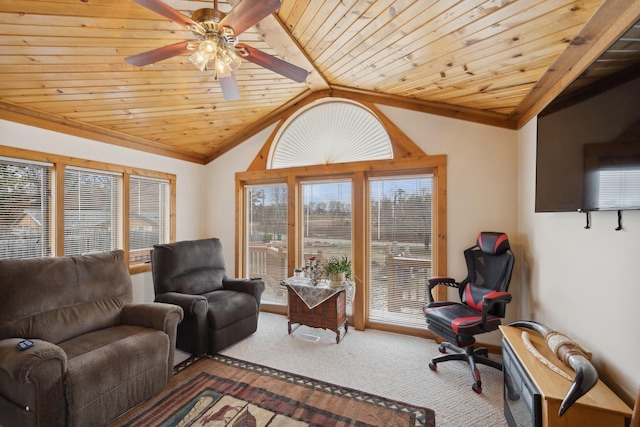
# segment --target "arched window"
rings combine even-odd
[[[393,151],[389,135],[380,121],[371,111],[360,104],[347,100],[328,100],[322,99],[311,104],[285,122],[276,136],[267,163],[269,170],[289,167],[373,160],[393,159]]]
[[[356,329],[364,329],[368,324],[389,325],[396,331],[404,328],[426,334],[422,306],[426,302],[425,279],[433,274],[446,274],[446,252],[440,242],[446,231],[446,155],[428,156],[373,104],[329,97],[309,102],[282,121],[254,159],[247,171],[236,173],[237,189],[237,233],[236,272],[242,276],[264,278],[266,286],[260,309],[286,314],[287,294],[279,283],[312,260],[319,262],[346,257],[351,260],[356,291],[345,309]],[[438,289],[436,299],[443,299],[445,290]]]

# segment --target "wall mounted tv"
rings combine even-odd
[[[536,174],[536,189],[535,212],[589,211],[640,209],[640,67],[604,80],[566,96],[560,96],[538,115]]]

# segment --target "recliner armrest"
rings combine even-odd
[[[33,376],[33,368],[44,362],[58,360],[59,362],[59,375],[61,379],[67,369],[67,355],[60,347],[47,341],[36,339],[32,339],[35,345],[27,350],[21,351],[18,348],[18,343],[24,339],[20,338],[9,338],[0,341],[0,370],[7,372],[10,377],[17,383],[37,383],[38,379]]]
[[[265,288],[264,281],[261,279],[251,279],[229,278],[225,278],[223,281],[223,285],[224,289],[247,293],[252,295],[255,298],[259,305],[262,294]]]
[[[441,285],[457,288],[459,287],[459,283],[455,281],[455,279],[450,277],[440,276],[435,276],[427,279],[428,285],[428,290],[427,295],[430,303],[434,302],[432,294],[432,291],[436,286]]]
[[[208,309],[208,301],[206,297],[202,295],[196,295],[173,292],[167,292],[165,293],[157,294],[155,298],[156,302],[179,305],[183,310],[185,315],[205,316]]]
[[[179,322],[183,319],[184,313],[182,308],[178,305],[165,303],[129,303],[124,306],[122,311],[121,318],[121,323],[156,329],[169,333],[171,329],[176,327]]]
[[[121,320],[122,324],[133,325],[150,328],[162,331],[167,334],[169,341],[169,353],[167,363],[167,378],[170,378],[173,373],[173,369],[177,336],[177,328],[184,316],[184,312],[182,308],[175,304],[171,304],[157,302],[153,303],[129,303],[124,305],[121,315]]]

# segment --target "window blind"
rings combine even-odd
[[[119,231],[121,224],[121,176],[115,174],[68,167],[64,172],[64,255],[77,255],[89,252],[114,250],[121,247],[121,242],[119,238]]]
[[[170,185],[169,181],[137,176],[131,176],[129,180],[129,236],[130,264],[142,264],[150,261],[150,252],[155,244],[167,243],[169,239],[169,213]]]
[[[431,276],[432,201],[433,175],[374,178],[369,180],[370,220],[370,231],[369,254],[370,263],[369,298],[369,321],[412,327],[424,328],[424,319],[422,307],[427,301],[426,293],[427,289],[426,279]]]
[[[260,277],[264,280],[266,288],[262,298],[262,302],[278,305],[287,305],[287,294],[278,284],[288,276],[287,245],[287,224],[288,214],[287,187],[284,183],[274,185],[245,185],[245,219],[246,241],[244,246],[246,251],[245,256],[246,263],[245,268],[250,277]]]
[[[51,165],[40,162],[23,162],[5,158],[0,158],[0,258],[27,258],[51,255],[50,239],[51,231]]]
[[[302,193],[303,207],[301,228],[302,234],[302,250],[305,263],[312,257],[322,266],[329,259],[346,257],[352,261],[352,180],[323,180],[302,182]],[[351,301],[347,302],[347,312],[351,314]]]

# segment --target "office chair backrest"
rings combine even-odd
[[[510,283],[514,260],[514,256],[510,248],[507,234],[498,232],[481,232],[478,236],[476,245],[464,251],[468,271],[467,277],[461,284],[459,289],[461,301],[477,310],[482,311],[482,297],[494,291],[507,291]],[[489,313],[504,318],[506,304],[495,304]]]

